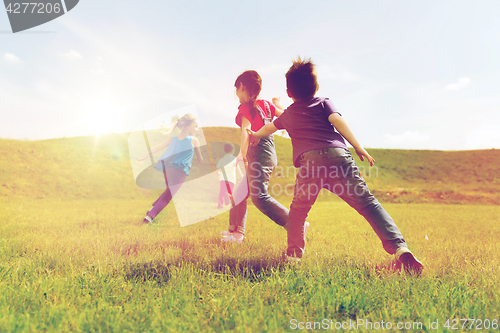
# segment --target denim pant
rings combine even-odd
[[[406,247],[405,240],[390,216],[370,192],[365,181],[361,178],[359,170],[349,150],[342,148],[325,148],[307,151],[300,156],[300,166],[296,180],[294,197],[290,209],[288,229],[288,244],[287,255],[302,258],[305,245],[303,234],[305,220],[321,189],[324,188],[339,196],[367,220],[382,242],[384,249],[390,254],[394,254],[399,247]]]
[[[261,139],[256,147],[249,147],[247,156],[249,164],[246,175],[237,185],[233,193],[233,199],[236,205],[230,210],[230,218],[228,231],[232,232],[236,231],[245,234],[247,211],[247,198],[250,196],[255,206],[264,214],[279,225],[285,227],[287,224],[289,211],[282,205],[269,195],[267,191],[269,183],[270,176],[277,164],[277,159],[274,144],[274,139],[272,135]]]
[[[166,189],[160,196],[153,204],[153,208],[147,213],[150,217],[154,219],[167,205],[175,194],[181,187],[186,177],[186,173],[182,170],[178,169],[174,167],[167,167],[165,170],[166,177],[168,185]]]

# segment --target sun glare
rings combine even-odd
[[[91,135],[101,135],[119,131],[120,116],[124,110],[109,98],[102,98],[90,102],[86,105],[85,112],[85,124]]]

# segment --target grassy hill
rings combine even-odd
[[[107,198],[130,199],[157,195],[159,190],[148,190],[139,188],[135,183],[130,163],[128,145],[128,134],[112,134],[98,137],[81,137],[33,141],[24,141],[0,139],[0,198],[38,198],[63,197],[69,199],[102,199]],[[372,168],[356,159],[364,177],[372,191],[380,201],[391,202],[419,202],[500,204],[500,150],[459,151],[437,151],[369,149],[370,154],[376,159],[376,165]],[[294,180],[294,169],[292,165],[292,150],[290,140],[276,136],[276,144],[279,162],[271,184],[271,192],[276,196],[283,196],[285,187],[291,193]],[[235,128],[210,127],[203,130],[207,142],[218,142],[225,141],[239,143],[239,130]],[[193,166],[193,171],[211,169],[210,158],[205,158],[204,164]],[[333,195],[323,195],[318,200],[337,200]]]

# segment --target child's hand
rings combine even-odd
[[[241,162],[245,163],[244,164],[244,168],[246,169],[248,165],[248,161],[246,157],[242,155],[241,150],[240,153],[237,158],[236,160],[236,164],[241,176],[243,176],[242,172],[241,171],[240,167],[238,163]]]
[[[276,115],[278,116],[284,111],[284,107],[281,104],[280,97],[274,97],[273,99],[272,97],[272,102],[279,111],[279,114]]]
[[[249,136],[249,146],[254,146],[260,141],[260,137],[255,136],[255,132],[250,129],[247,129],[247,132]]]
[[[356,153],[362,162],[363,161],[364,161],[365,156],[372,167],[373,166],[375,161],[374,158],[372,158],[364,148],[357,148],[359,149],[355,149]]]

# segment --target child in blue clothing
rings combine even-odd
[[[305,247],[303,228],[307,216],[321,189],[325,188],[339,196],[364,217],[370,224],[382,242],[384,249],[390,254],[395,254],[396,259],[403,265],[406,271],[420,274],[423,264],[410,252],[402,235],[390,216],[371,193],[361,176],[358,168],[345,144],[344,137],[353,147],[362,162],[366,158],[372,167],[374,160],[355,138],[345,121],[329,99],[315,96],[319,88],[314,65],[310,60],[303,60],[299,58],[290,68],[286,75],[287,93],[294,103],[287,108],[279,118],[263,127],[255,133],[251,133],[250,144],[258,143],[260,138],[271,134],[278,130],[286,129],[292,141],[294,166],[299,168],[296,180],[294,196],[290,209],[287,232],[288,238],[287,259],[291,262],[298,262],[303,255]],[[279,100],[273,100],[277,105]],[[276,108],[282,108],[279,104]]]
[[[179,119],[169,128],[164,131],[168,137],[163,143],[152,149],[152,154],[166,148],[164,153],[155,166],[156,169],[164,173],[167,188],[153,204],[153,208],[147,212],[147,214],[143,221],[145,223],[152,223],[153,219],[163,210],[182,185],[190,170],[195,150],[198,162],[202,160],[201,153],[199,147],[199,140],[194,136],[198,130],[198,122],[195,116],[188,113]],[[181,131],[177,136],[170,136],[175,128],[179,128]],[[150,156],[145,155],[140,161],[144,160]]]

